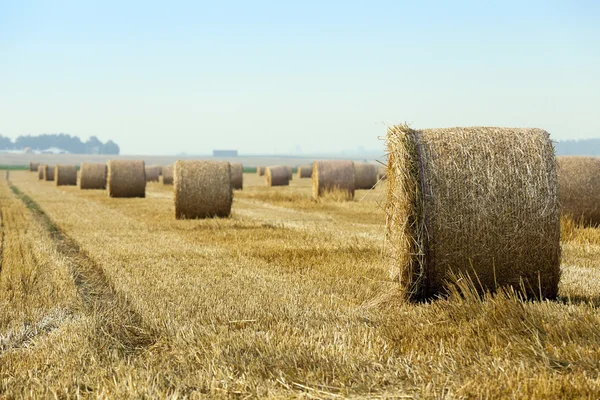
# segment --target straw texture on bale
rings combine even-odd
[[[155,166],[148,166],[150,167],[145,167],[145,170],[146,182],[159,182],[160,178],[159,179],[160,174],[159,167]]]
[[[62,165],[58,164],[55,168],[55,180],[56,186],[77,186],[77,167],[74,165]]]
[[[298,168],[298,178],[311,178],[312,176],[312,172],[313,166],[311,165],[303,165]]]
[[[414,301],[444,294],[446,282],[454,277],[470,276],[479,291],[493,291],[499,286],[510,286],[529,297],[556,298],[560,276],[560,230],[557,176],[554,150],[547,132],[539,129],[517,129],[484,127],[414,130],[404,124],[388,129],[387,144],[389,157],[386,211],[386,246],[390,252],[393,275],[399,282],[405,297]]]
[[[588,225],[596,226],[600,224],[600,158],[592,157],[570,156],[557,157],[559,185],[559,198],[562,214],[571,217],[576,221]]]
[[[40,163],[29,162],[29,171],[32,172],[37,172],[39,167]]]
[[[54,181],[55,170],[55,166],[53,165],[44,165],[43,172],[43,180],[48,181]]]
[[[313,197],[317,198],[322,196],[328,192],[337,191],[347,191],[348,197],[353,198],[355,190],[355,175],[354,162],[345,160],[323,160],[321,161],[315,161],[313,165],[312,183]]]
[[[230,215],[233,195],[232,190],[231,168],[229,162],[215,161],[177,161],[174,166],[174,191],[175,213],[177,219],[189,219],[219,217],[226,217]]]
[[[99,189],[103,190],[106,189],[107,175],[107,164],[82,163],[80,170],[80,189]]]
[[[170,166],[164,166],[163,169],[163,184],[166,185],[172,185],[173,183],[173,165],[168,165]]]
[[[40,164],[38,167],[38,178],[39,180],[43,180],[44,178],[44,174],[45,164]]]
[[[145,166],[144,161],[138,160],[133,161],[119,160],[110,160],[107,164],[107,185],[109,197],[121,198],[134,197],[145,197],[146,180],[145,175]]]
[[[289,186],[289,174],[288,167],[284,166],[271,166],[265,168],[265,181],[267,186]]]
[[[376,165],[368,163],[360,163],[354,162],[355,176],[355,189],[370,189],[377,184],[378,180],[378,169]]]
[[[231,163],[231,170],[232,188],[235,190],[242,190],[243,188],[243,165],[240,163]]]
[[[257,175],[262,176],[264,176],[266,168],[267,167],[263,167],[259,166],[255,169],[257,169]]]

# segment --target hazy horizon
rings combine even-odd
[[[474,1],[421,3],[380,1],[358,4],[309,1],[292,5],[271,1],[214,3],[202,2],[118,2],[86,3],[30,1],[0,5],[0,134],[13,138],[26,134],[66,133],[86,139],[92,136],[117,142],[123,154],[210,154],[213,149],[236,149],[243,154],[294,154],[299,148],[304,154],[337,153],[363,147],[367,152],[383,149],[386,126],[409,121],[416,128],[483,125],[544,128],[551,133],[553,140],[585,139],[600,136],[600,121],[596,118],[600,95],[600,29],[597,25],[600,7],[596,2],[531,1],[524,4],[513,0],[491,5]]]

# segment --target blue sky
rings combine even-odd
[[[65,132],[85,138],[96,134],[101,140],[114,139],[126,154],[208,153],[214,148],[237,148],[244,153],[288,153],[299,147],[305,152],[331,152],[363,146],[368,149],[382,148],[386,125],[407,121],[418,127],[490,125],[545,128],[556,139],[600,137],[600,2],[584,1],[421,1],[328,1],[216,1],[0,1],[0,134],[13,137],[23,134]]]

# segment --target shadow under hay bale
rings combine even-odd
[[[553,147],[547,132],[539,129],[516,129],[484,127],[414,130],[403,124],[389,128],[387,136],[388,162],[386,243],[392,264],[391,272],[399,282],[405,298],[413,300],[425,299],[446,293],[445,285],[450,275],[470,275],[481,292],[494,291],[499,287],[510,287],[529,297],[555,298],[557,294],[560,275],[560,233],[557,174]]]
[[[174,198],[176,219],[192,219],[216,217],[225,217],[230,216],[233,196],[231,178],[231,168],[229,163],[220,161],[198,161],[177,161],[174,166]]]
[[[173,185],[173,165],[163,166],[163,185]]]
[[[593,157],[571,156],[562,156],[557,158],[559,185],[559,199],[561,207],[561,213],[577,222],[587,226],[596,226],[600,224],[600,158]]]
[[[344,191],[347,193],[347,198],[353,199],[355,192],[355,175],[354,162],[345,160],[324,160],[320,161],[315,161],[313,165],[312,182],[313,197],[316,199],[324,195],[329,192]]]
[[[105,190],[107,181],[107,164],[91,163],[82,163],[80,170],[80,181],[79,185],[81,190],[96,189]]]
[[[298,168],[298,178],[311,178],[312,176],[312,172],[313,166],[311,165],[303,165]]]
[[[37,172],[40,165],[40,163],[29,162],[29,171],[32,172]]]
[[[115,198],[124,198],[145,197],[146,180],[145,175],[145,166],[144,161],[138,160],[134,161],[118,160],[110,160],[107,164],[107,168],[108,172],[107,179],[108,196]]]
[[[145,172],[146,182],[159,182],[160,178],[160,171],[158,166],[148,166],[150,167],[145,167]]]
[[[43,180],[46,181],[54,181],[55,175],[55,166],[53,165],[44,165],[43,172]]]
[[[271,166],[265,168],[265,178],[266,186],[289,186],[289,169],[285,166]]]
[[[378,181],[378,170],[376,165],[367,163],[362,163],[354,162],[355,184],[355,190],[366,189],[370,189],[374,187]]]
[[[77,167],[74,165],[62,165],[60,164],[55,166],[55,182],[56,186],[77,186]]]
[[[231,170],[232,188],[235,190],[242,190],[243,188],[243,165],[240,163],[231,163]]]

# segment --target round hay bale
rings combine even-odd
[[[44,180],[44,174],[45,164],[40,164],[38,167],[38,179],[40,180]]]
[[[383,166],[380,166],[378,170],[378,180],[386,180],[387,178],[387,167]]]
[[[29,162],[29,171],[32,172],[37,172],[39,167],[40,163]]]
[[[258,177],[259,176],[264,176],[266,167],[264,167],[258,166],[259,167],[256,167]]]
[[[229,162],[215,161],[177,161],[174,166],[174,191],[175,213],[176,219],[190,219],[216,217],[226,217],[230,215],[233,195],[232,190],[231,168]]]
[[[157,166],[159,174],[159,176],[162,176],[163,174],[163,166]]]
[[[55,170],[55,166],[53,165],[44,165],[43,174],[43,180],[46,181],[54,181]]]
[[[313,197],[318,198],[329,192],[338,191],[343,191],[347,192],[348,197],[353,198],[355,190],[354,162],[345,160],[324,160],[320,161],[315,161],[313,165],[312,183],[313,191]]]
[[[478,291],[493,291],[499,286],[510,286],[527,296],[550,298],[556,297],[560,275],[560,231],[557,174],[553,147],[547,132],[539,129],[517,129],[484,127],[414,130],[404,124],[388,129],[387,144],[389,157],[386,211],[386,246],[390,252],[393,276],[398,280],[406,298],[413,300],[427,299],[445,293],[445,283],[453,277],[470,276]]]
[[[286,166],[286,168],[288,172],[288,179],[290,182],[293,178],[293,168],[289,166]]]
[[[376,165],[368,163],[362,163],[354,162],[355,184],[355,190],[364,189],[370,189],[377,184],[378,180],[378,169]]]
[[[108,196],[118,198],[145,197],[146,180],[145,175],[145,166],[144,161],[110,160],[107,164],[107,180]]]
[[[240,163],[231,163],[231,170],[232,188],[235,190],[242,190],[243,188],[243,165]]]
[[[145,167],[145,172],[146,182],[159,182],[160,178],[159,179],[160,174],[158,166],[148,166],[150,167]]]
[[[163,166],[163,185],[173,185],[173,165]]]
[[[284,166],[271,166],[265,168],[265,175],[264,173],[265,178],[266,186],[289,186],[289,172],[288,167]]]
[[[77,186],[77,167],[74,165],[64,165],[58,164],[55,168],[55,180],[56,186]]]
[[[600,158],[592,157],[570,156],[557,157],[559,185],[559,198],[562,214],[586,225],[596,226],[600,224]]]
[[[80,189],[86,190],[89,189],[99,189],[103,190],[106,189],[107,175],[107,164],[83,163],[82,162],[80,170]]]
[[[297,172],[298,178],[311,178],[312,176],[312,172],[313,166],[311,165],[303,165],[298,168],[298,174]]]

